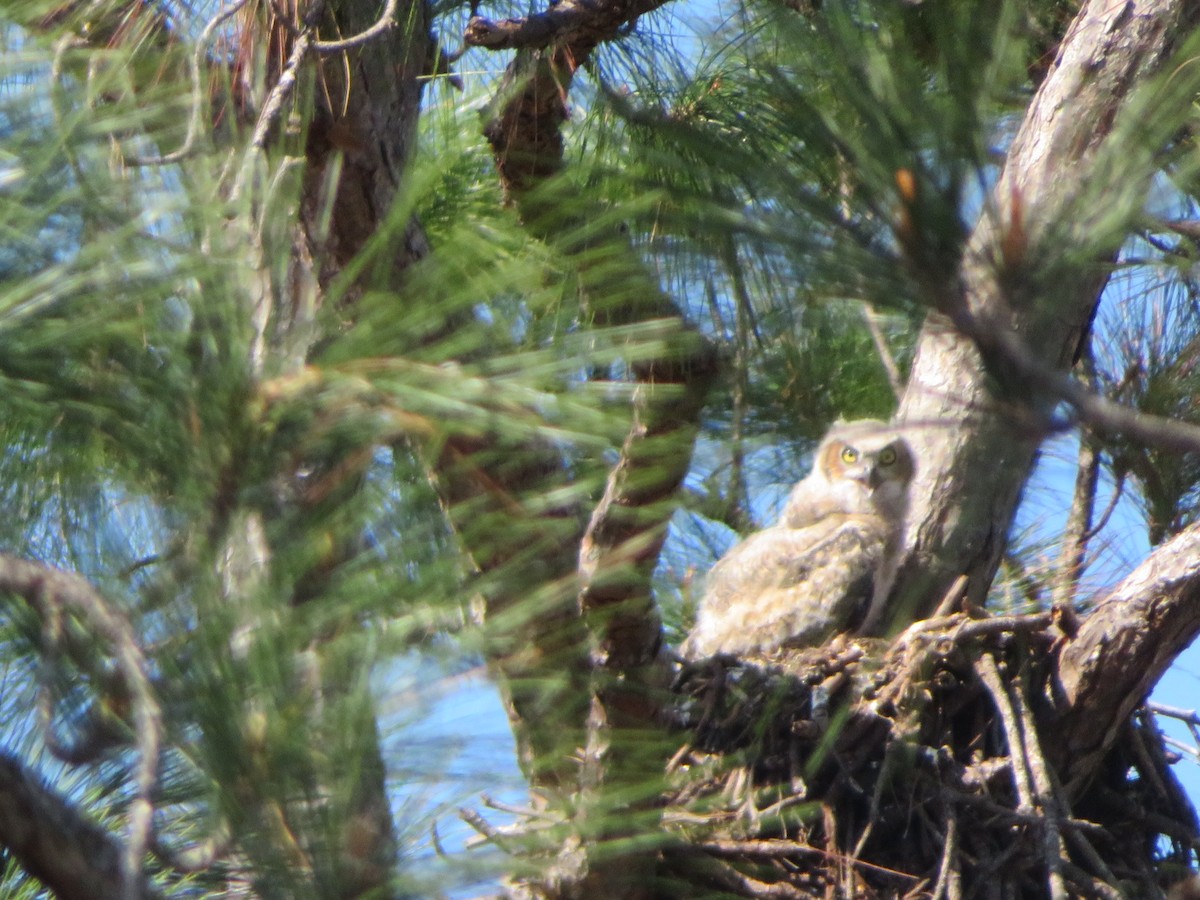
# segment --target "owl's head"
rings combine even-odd
[[[816,466],[831,484],[853,483],[869,494],[874,505],[887,512],[900,512],[905,504],[908,485],[914,473],[915,465],[912,452],[906,440],[884,422],[873,420],[861,420],[852,422],[838,422],[827,434],[817,453]]]

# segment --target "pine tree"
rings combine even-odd
[[[672,4],[564,1],[512,18],[416,0],[241,1],[203,8],[111,0],[7,9],[0,117],[0,389],[5,553],[0,554],[6,721],[0,764],[0,842],[7,890],[86,898],[158,896],[413,897],[504,880],[512,896],[619,898],[725,896],[1155,896],[1191,875],[1200,828],[1145,696],[1200,630],[1196,489],[1193,103],[1196,9],[1178,0],[1112,3],[747,3],[687,41]],[[895,417],[920,460],[887,640],[840,638],[772,667],[728,659],[686,665],[675,656],[704,570],[731,538],[764,522],[832,418]],[[498,854],[465,853],[455,884],[422,856],[439,812],[403,802],[439,777],[409,720],[423,715],[400,684],[433,681],[482,664],[502,695],[530,799],[506,825],[463,813]],[[1015,516],[1039,452],[1059,433],[1080,435],[1074,507],[1047,567],[1019,552]],[[1140,501],[1153,549],[1127,578],[1089,594],[1088,566],[1109,517],[1098,508],[1102,473]],[[1030,601],[1001,608],[1013,585]]]

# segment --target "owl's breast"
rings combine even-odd
[[[815,645],[849,626],[863,613],[872,596],[874,577],[884,557],[890,531],[879,516],[838,514],[803,528],[776,526],[754,534],[730,551],[711,571],[695,629],[687,642],[686,653],[695,656],[762,651],[785,645]]]

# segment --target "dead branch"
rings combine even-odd
[[[471,17],[464,32],[464,40],[469,45],[495,50],[508,49],[540,49],[555,43],[572,42],[582,32],[592,32],[603,40],[613,36],[617,28],[664,4],[668,0],[562,0],[544,11],[521,18],[509,18],[497,21],[478,16]]]
[[[377,21],[360,32],[347,38],[331,41],[313,41],[312,50],[318,53],[327,54],[349,50],[360,46],[377,37],[396,25],[395,16],[398,5],[398,0],[386,0],[384,8]]]

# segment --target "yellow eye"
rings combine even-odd
[[[851,447],[847,446],[842,449],[840,456],[843,463],[853,463],[857,461],[859,457],[858,451]]]
[[[890,447],[885,447],[880,451],[878,459],[880,464],[886,466],[894,464],[897,458],[897,454],[894,448]]]

